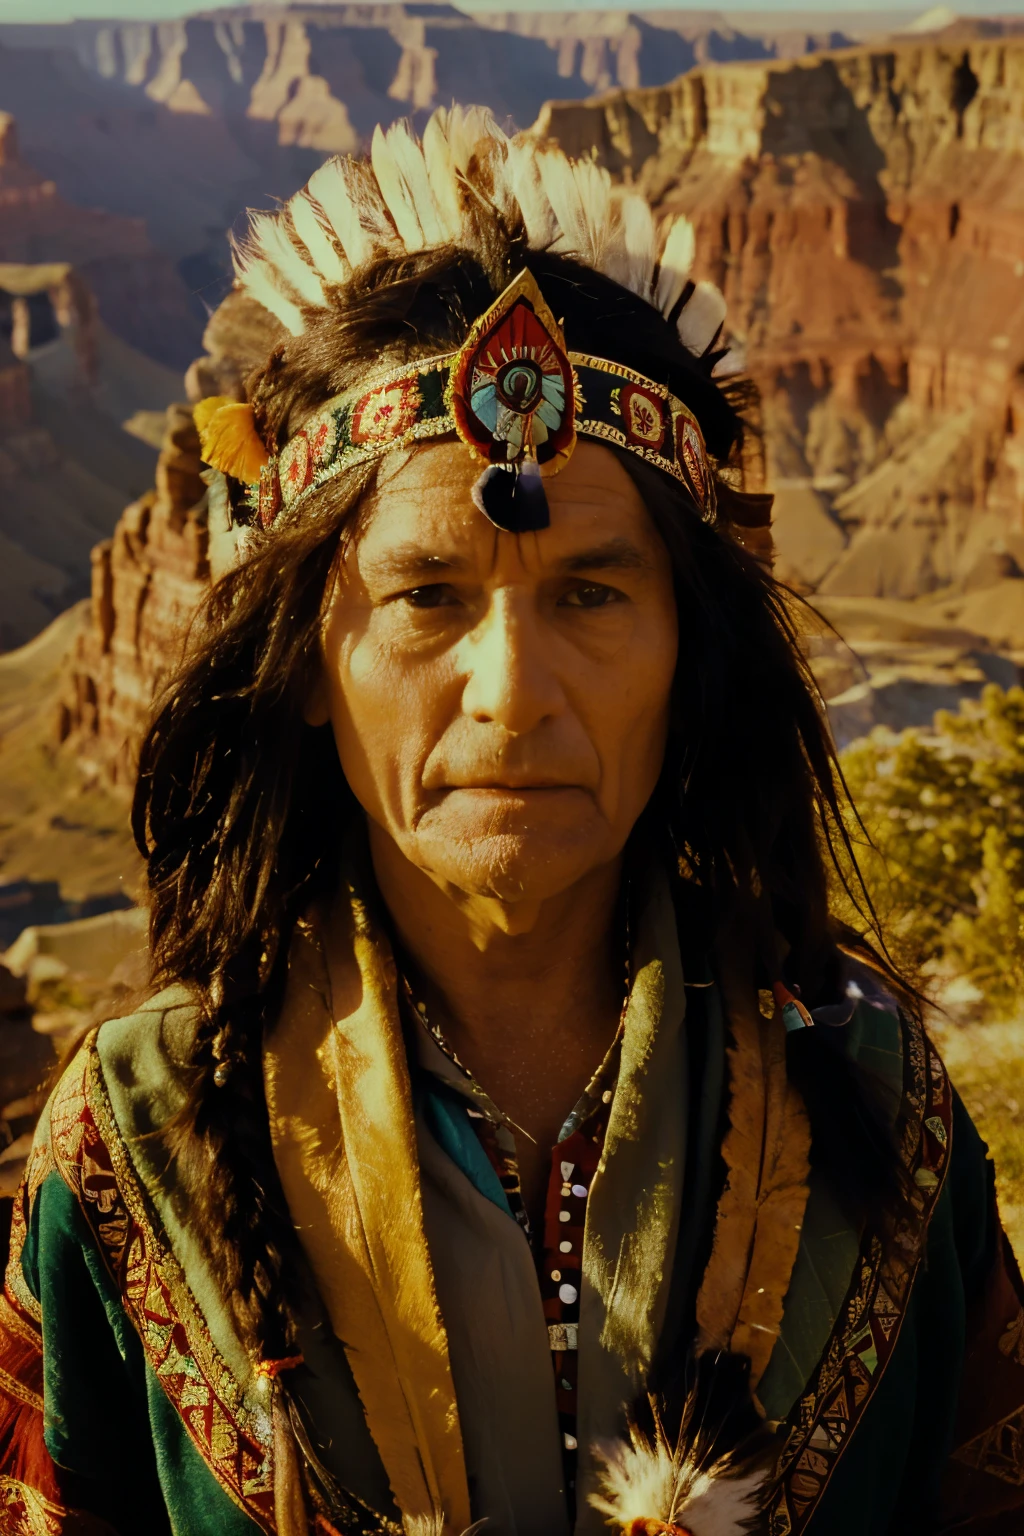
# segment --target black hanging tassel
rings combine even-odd
[[[517,533],[542,530],[550,525],[550,512],[539,468],[533,460],[527,460],[520,466],[491,465],[482,474],[473,487],[472,496],[475,505],[499,530]]]

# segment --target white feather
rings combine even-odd
[[[667,317],[681,296],[689,280],[695,256],[695,235],[693,227],[688,218],[679,215],[670,225],[665,236],[660,262],[654,301],[657,308]]]
[[[673,1452],[658,1421],[654,1443],[632,1427],[627,1442],[595,1448],[601,1492],[590,1495],[590,1504],[619,1527],[628,1529],[633,1521],[679,1525],[695,1536],[745,1536],[758,1511],[767,1475],[764,1466],[734,1476],[727,1461],[700,1471],[678,1448]]]
[[[423,249],[426,243],[425,234],[391,141],[391,134],[386,134],[379,125],[375,128],[371,144],[371,163],[384,201],[392,217],[406,251],[411,253]]]
[[[434,195],[426,162],[424,147],[406,122],[395,124],[388,132],[387,138],[421,228],[425,246],[429,248],[445,244],[452,236],[445,217]],[[462,219],[457,217],[455,229],[456,236]]]
[[[460,169],[456,162],[452,141],[452,131],[455,108],[450,115],[443,109],[437,109],[429,119],[423,133],[423,158],[431,193],[444,229],[444,240],[456,242],[462,232],[463,222],[462,196],[460,189]]]
[[[358,198],[358,182],[351,163],[334,157],[320,167],[309,179],[307,190],[316,198],[353,269],[366,264],[375,255],[376,243],[371,228],[366,227],[361,216],[361,203],[366,200]]]
[[[737,1536],[748,1531],[750,1522],[757,1512],[762,1498],[765,1481],[764,1471],[759,1469],[737,1476],[712,1477],[706,1474],[699,1479],[682,1508],[683,1523],[693,1536]]]
[[[734,341],[727,352],[718,360],[712,371],[712,376],[715,380],[730,378],[745,373],[747,364],[746,349],[742,343]]]
[[[608,242],[604,270],[607,275],[646,301],[650,302],[656,245],[656,231],[653,216],[647,200],[636,193],[616,188],[613,194],[613,207],[618,216],[613,238]]]
[[[490,204],[507,228],[514,223],[517,210],[516,200],[506,168],[510,140],[497,123],[489,109],[477,107],[465,108],[454,106],[448,115],[447,131],[453,165],[459,177],[463,196],[467,190],[479,201]]]
[[[307,194],[301,193],[291,199],[288,206],[298,238],[302,241],[321,277],[330,283],[343,284],[351,277],[351,268],[347,260],[338,254],[332,241],[325,231]]]
[[[519,204],[530,250],[545,250],[553,243],[559,232],[557,219],[542,182],[536,146],[534,142],[520,135],[509,144],[505,168],[505,178],[512,195]]]
[[[275,280],[275,271],[265,262],[244,257],[236,250],[235,265],[239,285],[253,299],[277,318],[291,334],[297,336],[303,334],[305,325],[301,311],[297,305],[281,291]]]
[[[720,290],[711,282],[703,281],[697,284],[693,293],[681,311],[678,322],[678,333],[685,346],[697,356],[702,356],[712,344],[724,323],[727,312],[726,302]]]
[[[540,151],[539,159],[541,180],[562,232],[551,247],[554,252],[574,255],[584,264],[599,270],[604,270],[606,252],[611,242],[612,224],[612,183],[608,172],[589,160],[572,162],[560,150]]]
[[[252,218],[249,242],[254,254],[266,260],[280,275],[283,282],[307,304],[313,307],[325,307],[326,303],[320,279],[289,236],[284,220],[279,215],[257,214]]]

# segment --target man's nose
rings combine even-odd
[[[480,723],[495,722],[514,735],[526,734],[565,709],[565,695],[552,665],[551,645],[553,637],[544,634],[544,627],[529,596],[504,588],[496,593],[483,620],[464,641],[467,679],[463,696],[463,713]]]

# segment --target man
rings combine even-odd
[[[753,555],[766,502],[741,493],[741,393],[713,381],[725,309],[716,289],[691,282],[692,232],[684,219],[659,230],[642,200],[548,147],[504,137],[483,113],[435,115],[421,144],[403,127],[375,137],[371,162],[330,162],[279,215],[259,217],[238,266],[240,286],[281,321],[281,339],[240,400],[212,399],[197,410],[215,505],[238,527],[239,566],[223,580],[144,741],[134,816],[151,883],[153,994],[132,1016],[103,1024],[66,1071],[40,1126],[18,1210],[1,1317],[3,1528],[23,1532],[463,1532],[479,1521],[499,1536],[600,1532],[862,1536],[883,1530],[1017,1531],[1024,1507],[1024,1315],[981,1146],[895,974],[829,913],[825,851],[842,839],[834,759],[781,595]]]

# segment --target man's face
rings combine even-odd
[[[515,535],[497,531],[472,504],[470,491],[480,469],[461,443],[428,445],[385,462],[361,532],[340,561],[323,633],[324,686],[309,718],[331,719],[345,776],[369,817],[410,862],[443,886],[505,902],[546,900],[618,856],[657,781],[663,759],[677,646],[677,625],[669,557],[632,481],[613,453],[597,444],[580,443],[567,467],[546,482],[552,525],[539,533]]]

